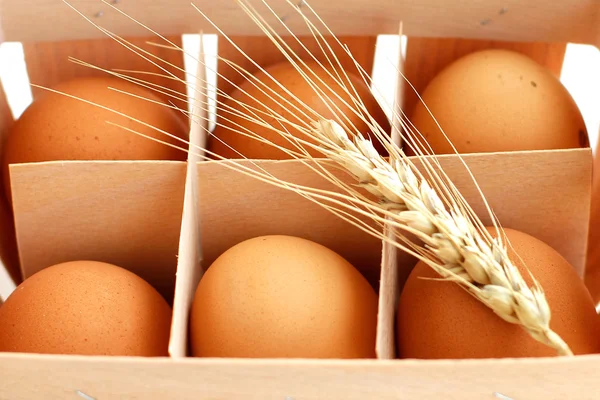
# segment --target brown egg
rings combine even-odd
[[[190,321],[190,336],[192,355],[199,357],[291,358],[375,358],[375,345],[378,299],[375,291],[361,274],[340,255],[319,244],[301,238],[278,235],[258,237],[239,243],[222,254],[209,268],[201,280],[194,297]]]
[[[355,107],[351,96],[347,93],[315,62],[306,62],[319,77],[310,76],[315,83],[320,78],[318,87],[327,93],[330,100],[325,102],[295,69],[291,63],[285,62],[266,68],[268,75],[261,71],[257,72],[254,76],[261,84],[249,79],[238,85],[241,89],[236,89],[230,94],[233,100],[226,99],[223,106],[219,107],[219,123],[209,139],[209,150],[223,157],[235,159],[245,157],[252,159],[288,159],[293,157],[270,145],[246,136],[250,132],[287,149],[298,151],[297,145],[291,144],[287,138],[260,124],[247,121],[244,115],[263,118],[269,126],[279,129],[286,129],[294,136],[315,144],[315,140],[306,135],[292,125],[304,126],[317,119],[312,110],[324,118],[342,121],[349,126],[353,126],[365,135],[372,137],[374,145],[384,155],[385,151],[376,137],[371,135],[368,126],[351,110]],[[370,114],[388,135],[391,129],[387,117],[368,87],[361,78],[347,72],[351,80],[344,80],[346,85],[355,89]],[[323,157],[322,153],[305,144],[301,144],[314,157]],[[259,114],[261,112],[279,115],[288,122],[283,122],[269,115]],[[335,113],[330,110],[332,101],[339,109],[334,108]],[[281,100],[277,94],[293,104]],[[250,111],[239,104],[251,107]],[[275,91],[277,95],[273,94],[269,89]],[[289,92],[284,91],[280,85]]]
[[[29,106],[12,127],[6,140],[2,162],[6,195],[10,198],[9,173],[8,164],[18,163],[66,160],[186,160],[186,153],[107,123],[106,121],[124,126],[148,136],[185,148],[186,144],[131,119],[134,118],[170,134],[186,139],[188,135],[188,128],[177,112],[172,109],[110,89],[110,87],[152,100],[164,102],[152,91],[121,79],[110,77],[98,77],[94,78],[78,78],[58,84],[52,89],[95,103],[127,115],[127,117],[64,95],[46,91]]]
[[[0,352],[13,352],[57,354],[129,356],[168,356],[168,346],[171,318],[171,308],[155,289],[138,276],[122,268],[109,264],[91,261],[75,261],[55,265],[44,269],[25,280],[9,297],[0,309]]]
[[[513,51],[498,49],[490,49],[472,53],[457,60],[439,73],[428,85],[422,94],[426,107],[419,100],[411,118],[415,127],[425,138],[436,154],[455,153],[427,109],[428,108],[459,153],[469,153],[559,149],[585,147],[589,145],[585,123],[580,111],[570,94],[558,79],[547,69],[526,56]],[[414,154],[407,146],[407,154]]]
[[[521,327],[504,321],[485,306],[454,283],[435,281],[421,278],[440,278],[431,268],[420,261],[410,275],[400,296],[397,324],[397,338],[400,358],[440,359],[531,357],[556,356],[556,351],[534,340]],[[574,269],[559,253],[543,242],[522,232],[504,228],[513,250],[509,250],[509,256],[518,268],[528,285],[532,286],[532,280],[523,267],[523,262],[539,282],[544,290],[552,313],[550,327],[563,338],[575,354],[590,354],[600,352],[600,318],[596,312],[590,295]],[[489,229],[494,237],[496,232]],[[516,255],[520,256],[522,263]]]

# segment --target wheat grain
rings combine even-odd
[[[507,322],[520,325],[535,339],[557,350],[559,355],[573,355],[568,346],[550,327],[550,309],[543,292],[537,283],[530,289],[516,267],[509,258],[506,249],[498,239],[492,239],[492,245],[488,246],[480,232],[472,227],[467,219],[453,210],[449,212],[434,190],[425,181],[419,179],[407,161],[400,159],[387,161],[377,153],[371,142],[358,136],[351,140],[341,126],[332,120],[320,120],[314,124],[314,135],[336,146],[337,152],[327,151],[329,158],[343,166],[356,177],[362,187],[381,199],[384,208],[395,211],[399,221],[422,233],[420,237],[436,260],[424,260],[444,279],[456,282],[489,307],[500,317]]]

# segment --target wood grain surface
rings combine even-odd
[[[253,237],[271,234],[279,234],[297,236],[319,243],[342,255],[366,277],[378,292],[382,251],[382,242],[359,229],[355,229],[352,225],[311,201],[295,193],[258,180],[225,165],[226,161],[210,161],[198,163],[199,195],[199,216],[201,224],[203,267],[208,268],[217,257],[230,247],[242,241]],[[239,160],[240,164],[257,171],[264,169],[277,178],[313,188],[334,191],[340,190],[303,163],[295,160],[283,161],[249,161]],[[344,182],[350,184],[355,181],[344,172],[332,167],[326,166],[328,171]],[[356,216],[370,226],[377,227],[376,223],[365,217]]]
[[[202,160],[208,129],[207,110],[205,106],[208,94],[206,79],[207,70],[203,63],[197,63],[195,87],[194,96],[192,100],[193,118],[191,122],[190,143],[186,171],[186,180],[177,263],[177,271],[173,307],[173,314],[169,347],[169,355],[174,358],[183,358],[189,354],[188,328],[189,314],[198,284],[203,275],[202,263],[202,242],[200,234],[201,227],[198,206],[199,202],[198,177],[197,163]],[[200,35],[199,57],[203,57],[204,51],[203,36]]]
[[[594,0],[563,0],[557,3],[544,0],[505,0],[501,1],[464,0],[457,2],[442,0],[325,0],[309,0],[309,4],[337,35],[351,35],[396,34],[398,21],[404,21],[406,35],[428,37],[453,37],[516,41],[537,41],[598,43],[598,3]],[[6,41],[53,41],[96,38],[103,35],[87,21],[60,1],[36,0],[3,0],[0,17]],[[139,21],[164,35],[199,32],[217,33],[214,26],[192,7],[190,0],[138,0],[132,1],[120,0],[117,7]],[[261,34],[259,30],[235,2],[222,1],[195,1],[196,5],[215,23],[228,34],[240,36]],[[86,17],[112,31],[128,37],[148,35],[148,31],[100,1],[69,0]],[[270,0],[268,3],[278,17],[287,17],[286,22],[298,35],[310,33],[306,24],[285,1]],[[252,3],[279,32],[286,31],[261,2],[253,1]],[[310,16],[310,12],[305,8],[305,14]]]
[[[4,266],[15,284],[20,283],[22,279],[18,254],[13,216],[11,208],[7,200],[6,194],[2,188],[0,195],[0,261]],[[8,133],[14,122],[12,114],[8,104],[6,96],[2,86],[0,93],[0,157],[2,157],[4,141]],[[2,177],[0,177],[0,183],[2,183]]]
[[[101,161],[77,162],[55,162],[14,165],[10,167],[13,184],[13,206],[24,279],[46,267],[66,261],[87,259],[108,262],[128,269],[149,282],[172,304],[173,298],[184,194],[186,164],[182,162],[126,161],[105,162]]]
[[[588,246],[585,276],[585,282],[596,304],[600,304],[600,154],[596,150],[593,165],[593,175],[591,201],[591,207],[589,227]]]
[[[276,400],[405,400],[492,400],[496,399],[529,400],[597,400],[600,394],[598,387],[600,355],[588,356],[527,359],[440,361],[392,360],[288,360],[188,359],[133,359],[97,357],[48,356],[0,354],[0,375],[3,379],[0,389],[0,398],[15,400],[32,400],[43,396],[44,400],[62,400],[66,398],[177,400],[215,399]]]

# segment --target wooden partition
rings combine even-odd
[[[13,282],[17,283],[22,280],[19,264],[13,217],[6,197],[3,192],[0,196],[0,265],[6,269]],[[4,147],[4,141],[14,121],[4,90],[0,91],[0,152],[2,152]],[[4,188],[3,178],[0,176],[0,182]]]

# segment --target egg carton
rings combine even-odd
[[[303,400],[308,399],[535,399],[597,399],[600,356],[488,360],[397,360],[394,337],[395,311],[400,290],[414,264],[388,244],[372,238],[302,197],[235,172],[219,161],[201,161],[199,155],[190,153],[188,161],[60,161],[14,165],[11,169],[14,217],[3,207],[2,260],[25,278],[48,266],[70,259],[97,259],[120,265],[142,276],[174,304],[169,353],[167,358],[97,357],[0,353],[0,398],[13,399],[187,399],[206,398]],[[188,317],[193,294],[205,268],[222,252],[244,239],[267,234],[288,234],[314,240],[345,256],[376,287],[380,297],[375,360],[246,359],[189,358]],[[566,42],[598,44],[598,3],[580,0],[568,0],[555,4],[538,0],[526,2],[467,1],[459,4],[437,0],[411,1],[314,0],[310,2],[337,35],[344,35],[366,69],[370,70],[376,34],[403,34],[409,37],[408,57],[399,64],[409,73],[419,58],[458,42],[470,46],[446,56],[437,67],[475,48],[510,47],[531,53]],[[592,149],[582,149],[469,154],[463,157],[502,224],[542,239],[564,256],[580,276],[584,275],[591,201]],[[5,41],[24,41],[29,71],[44,86],[84,72],[69,69],[64,58],[78,50],[92,56],[115,45],[61,2],[31,0],[25,8],[20,1],[3,1],[2,26]],[[161,33],[179,40],[182,33],[217,33],[186,1],[120,0],[112,4]],[[260,33],[233,2],[213,2],[209,8],[211,18],[264,66],[277,60],[276,52],[269,52]],[[122,36],[144,38],[149,33],[101,2],[72,2],[86,16]],[[312,186],[328,188],[327,184],[306,166],[296,161],[261,160],[255,162],[279,178]],[[486,224],[484,207],[461,161],[453,155],[437,156],[449,176]],[[191,146],[206,143],[205,126],[191,124]],[[397,103],[406,109],[411,101],[400,78]],[[286,21],[295,32],[307,33],[304,23],[291,17]],[[58,68],[43,71],[40,64],[54,54]],[[121,54],[120,61],[135,65],[134,56]],[[430,70],[415,77],[425,80],[436,72]],[[273,2],[276,10],[290,9],[282,2]],[[5,129],[11,125],[7,111],[2,120]],[[183,56],[173,62],[183,67]],[[223,46],[219,54],[232,50]]]

